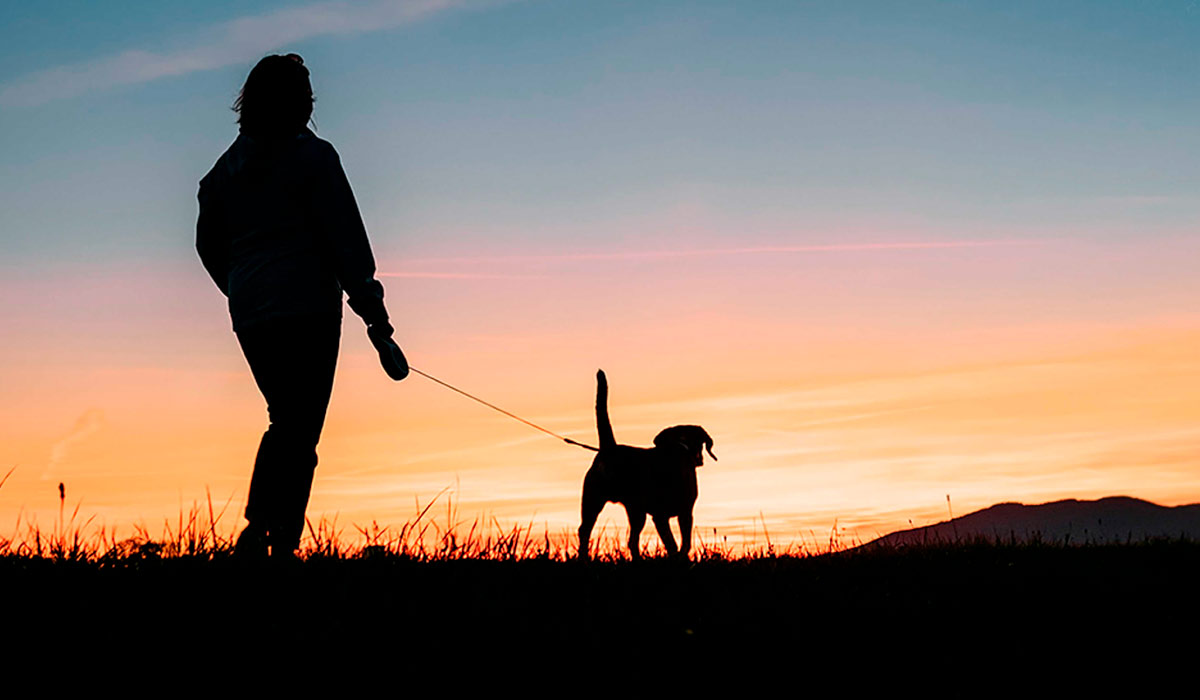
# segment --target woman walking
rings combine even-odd
[[[308,130],[314,100],[308,71],[298,54],[266,56],[252,69],[232,109],[239,114],[240,134],[200,182],[196,248],[208,273],[227,298],[233,329],[268,408],[269,424],[256,455],[245,514],[248,523],[235,545],[237,555],[285,557],[293,557],[302,533],[317,457],[316,450],[332,389],[340,338],[343,291],[352,310],[361,317],[389,375],[398,380],[408,373],[403,356],[394,343],[371,248],[352,192],[334,147]]]

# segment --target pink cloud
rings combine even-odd
[[[437,257],[409,260],[413,264],[428,263],[543,262],[574,261],[636,260],[771,254],[911,250],[924,250],[1037,246],[1049,243],[1049,239],[1007,239],[996,240],[923,241],[769,246],[671,250],[534,254],[486,256]],[[410,276],[432,276],[435,274],[414,273]]]

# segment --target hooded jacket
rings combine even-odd
[[[369,325],[388,320],[381,283],[375,279],[375,263],[362,219],[334,146],[305,130],[294,137],[278,140],[254,139],[242,132],[199,183],[196,250],[217,287],[226,295],[235,333],[272,319],[308,315],[341,316],[343,290],[352,309]]]

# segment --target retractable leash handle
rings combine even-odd
[[[368,328],[368,336],[378,353],[382,367],[390,378],[396,381],[402,380],[409,375],[409,365],[403,353],[397,343],[388,335],[373,333]]]

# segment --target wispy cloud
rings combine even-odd
[[[378,277],[393,278],[453,279],[455,280],[468,279],[535,279],[545,277],[540,275],[521,275],[499,274],[454,272],[414,272],[398,271],[396,272],[381,272],[377,274]]]
[[[77,420],[71,432],[52,447],[50,458],[40,478],[45,480],[56,474],[68,455],[72,446],[82,441],[101,430],[106,425],[104,410],[97,408],[92,408],[83,413]]]
[[[410,24],[450,9],[485,4],[477,0],[377,0],[365,3],[333,2],[318,3],[235,19],[209,28],[180,48],[162,52],[131,50],[75,64],[55,67],[30,74],[0,88],[0,107],[30,106],[124,85],[136,84],[251,61],[266,53],[309,38],[328,35],[347,35],[390,29]]]
[[[1008,239],[996,240],[924,241],[773,246],[604,252],[561,253],[484,256],[436,257],[409,260],[413,264],[446,263],[503,263],[589,261],[643,260],[699,257],[717,257],[735,255],[750,255],[863,251],[867,252],[980,248],[1035,246],[1049,243],[1049,239]]]

